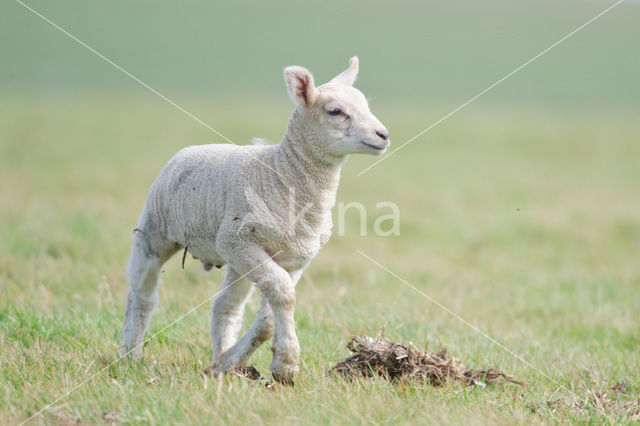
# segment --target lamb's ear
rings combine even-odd
[[[288,92],[292,100],[297,104],[303,107],[310,107],[315,101],[317,97],[317,93],[312,74],[305,68],[297,66],[291,66],[284,69],[284,76]]]
[[[359,68],[359,62],[358,57],[354,56],[354,57],[350,58],[350,65],[347,69],[330,81],[330,83],[334,83],[352,86],[355,81],[356,80]]]

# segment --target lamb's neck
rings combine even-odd
[[[345,159],[344,157],[339,158],[331,156],[317,150],[322,144],[314,144],[314,140],[320,137],[317,133],[313,132],[312,127],[304,125],[296,110],[292,116],[282,141],[278,147],[279,153],[279,159],[284,170],[287,170],[287,185],[296,189],[308,200],[320,202],[321,207],[330,202],[329,209],[335,200],[342,165]]]

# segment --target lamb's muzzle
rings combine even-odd
[[[299,347],[294,325],[295,287],[305,269],[332,234],[331,209],[335,203],[340,171],[347,155],[355,153],[378,155],[386,151],[390,143],[388,131],[370,111],[365,96],[352,86],[358,73],[358,59],[353,57],[348,69],[326,84],[316,87],[310,71],[298,66],[287,67],[284,72],[288,93],[296,105],[281,144],[250,146],[220,145],[191,146],[178,152],[163,169],[153,184],[139,219],[127,271],[130,286],[125,316],[123,353],[138,356],[156,302],[159,271],[164,263],[180,249],[185,249],[201,261],[206,271],[227,264],[227,270],[221,293],[215,297],[212,308],[211,331],[213,353],[211,371],[224,372],[244,366],[251,354],[264,342],[273,337],[273,359],[271,370],[275,379],[292,384],[298,371]],[[262,294],[262,304],[254,323],[241,339],[237,340],[245,304],[255,284]]]

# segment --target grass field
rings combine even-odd
[[[302,348],[302,370],[295,388],[270,391],[248,382],[228,378],[215,382],[200,374],[209,361],[208,302],[147,344],[141,363],[118,362],[35,419],[39,422],[99,421],[104,412],[113,412],[134,423],[264,422],[472,422],[598,422],[608,420],[596,410],[530,410],[530,404],[572,396],[553,381],[580,395],[624,381],[636,399],[640,390],[639,323],[640,253],[640,200],[637,192],[640,124],[622,115],[599,118],[488,111],[462,114],[362,176],[355,176],[372,158],[351,158],[344,169],[339,201],[361,201],[368,209],[370,234],[378,201],[395,201],[401,209],[400,237],[359,237],[357,215],[348,215],[347,234],[333,239],[314,262],[298,288],[297,326]],[[127,284],[123,273],[133,227],[150,183],[166,160],[182,145],[211,142],[211,133],[161,104],[133,100],[124,106],[106,99],[90,105],[76,98],[51,102],[13,102],[1,106],[0,301],[1,376],[0,423],[22,420],[116,359]],[[417,384],[397,386],[382,382],[343,382],[325,374],[332,362],[347,355],[345,344],[353,334],[375,333],[385,325],[389,337],[433,349],[442,346],[471,366],[500,368],[526,382],[526,389],[508,386],[469,390],[456,385],[440,390]],[[203,277],[199,263],[189,260],[183,272],[178,256],[166,265],[161,287],[161,301],[150,330],[155,333],[216,292],[223,272]],[[244,124],[235,113],[198,106],[202,117],[213,117],[241,140],[260,134],[277,140],[290,108],[283,103],[266,114],[258,105],[237,105],[232,110],[254,113],[255,120]],[[358,248],[526,359],[554,381],[537,373],[355,252]],[[373,107],[399,140],[406,140],[434,111]],[[270,352],[266,344],[254,357],[257,368],[267,374]],[[620,413],[608,412],[614,421],[625,420]],[[258,308],[254,297],[248,314]]]
[[[301,372],[294,388],[268,390],[252,382],[226,377],[216,381],[201,374],[210,361],[208,299],[218,291],[224,270],[205,275],[199,262],[188,259],[182,271],[178,255],[166,264],[150,335],[169,327],[147,344],[140,362],[117,361],[127,285],[124,272],[134,227],[150,184],[167,160],[183,146],[222,142],[221,138],[135,83],[17,3],[0,4],[0,420],[0,424],[19,424],[69,391],[73,391],[31,421],[36,424],[127,422],[135,424],[484,423],[631,423],[640,403],[640,88],[639,2],[627,1],[368,172],[357,175],[374,161],[372,157],[351,157],[343,169],[338,202],[359,201],[367,208],[367,236],[360,236],[357,212],[347,213],[345,236],[335,235],[306,272],[297,289],[296,323],[301,346]],[[605,1],[367,2],[223,2],[114,1],[106,3],[31,0],[29,4],[239,144],[258,136],[279,142],[292,109],[282,82],[281,68],[294,63],[308,66],[321,83],[345,67],[349,56],[360,55],[361,73],[357,84],[371,100],[371,109],[389,129],[395,148],[613,3]],[[334,362],[348,355],[346,344],[354,334],[374,334],[384,326],[388,337],[434,350],[444,347],[470,367],[503,369],[527,384],[467,388],[453,384],[440,389],[417,383],[348,382],[326,374]],[[400,236],[382,237],[373,234],[374,219],[389,212],[375,206],[385,200],[400,207]],[[427,298],[434,300],[529,362],[532,368]],[[265,344],[251,360],[266,375],[271,353]],[[619,383],[623,392],[611,392],[603,409],[597,396]],[[259,303],[254,294],[246,318],[253,318]],[[357,252],[361,251],[393,272],[394,276]]]

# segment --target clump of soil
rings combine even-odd
[[[251,365],[240,368],[237,368],[231,373],[238,377],[256,381],[263,385],[267,389],[273,389],[275,386],[275,382],[269,380],[262,376],[258,370],[254,366]]]
[[[499,382],[508,382],[523,386],[524,384],[513,377],[495,369],[473,370],[466,367],[461,361],[454,357],[448,358],[445,348],[433,353],[422,352],[413,345],[406,345],[388,340],[384,335],[384,329],[374,338],[365,335],[353,337],[346,347],[354,354],[338,363],[328,371],[339,374],[349,378],[378,376],[393,381],[406,380],[427,382],[435,386],[441,386],[450,381],[462,383],[466,385],[486,385]]]

